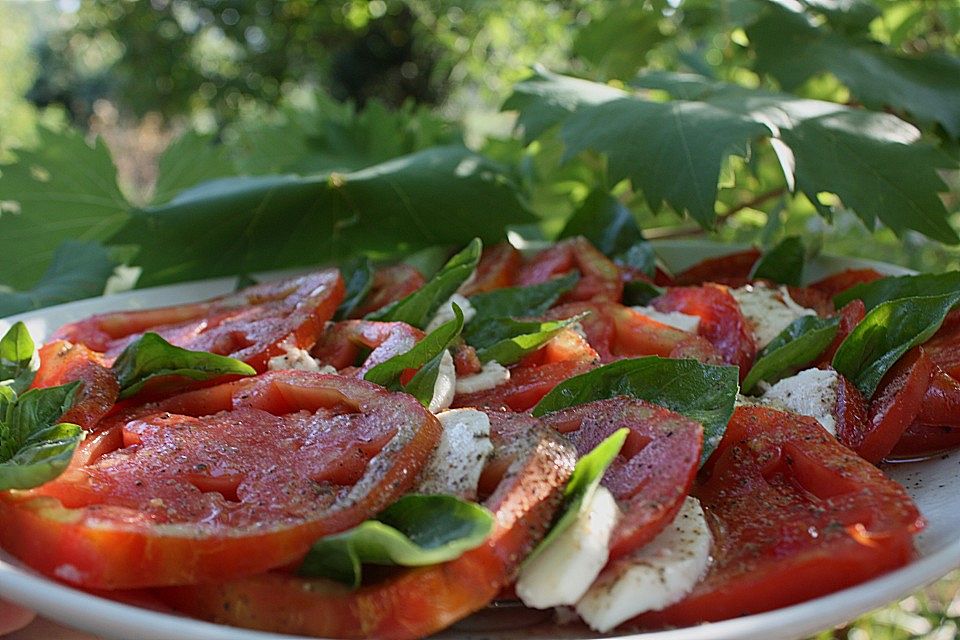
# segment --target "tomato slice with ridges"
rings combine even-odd
[[[375,270],[370,290],[361,303],[349,317],[358,319],[410,294],[424,285],[426,281],[423,275],[415,267],[402,263],[383,267]]]
[[[517,278],[517,285],[529,285],[543,283],[556,276],[575,270],[579,271],[580,277],[574,289],[561,296],[561,302],[590,301],[606,301],[619,302],[622,297],[623,285],[619,268],[608,258],[583,237],[575,237],[560,242],[534,256],[531,261],[522,267]]]
[[[888,457],[902,459],[925,457],[955,448],[960,446],[960,383],[941,369],[938,365],[934,364],[930,383],[924,395],[918,416],[910,426],[906,429]]]
[[[515,577],[521,562],[546,531],[561,500],[563,487],[571,474],[576,456],[573,448],[557,434],[537,424],[532,417],[520,415],[508,420],[523,422],[512,426],[492,420],[491,438],[497,459],[510,459],[494,492],[484,503],[495,515],[495,529],[484,544],[453,560],[437,565],[406,570],[353,591],[329,581],[304,579],[276,573],[215,585],[183,587],[162,590],[161,597],[173,606],[189,614],[221,623],[285,633],[341,638],[378,638],[401,640],[424,637],[442,629],[487,605]]]
[[[763,612],[816,597],[871,579],[908,563],[915,555],[911,537],[923,527],[923,520],[903,488],[837,442],[814,419],[758,406],[738,406],[720,444],[692,494],[700,500],[714,535],[713,565],[687,597],[661,611],[646,613],[626,624],[646,627],[685,626]]]
[[[716,283],[734,287],[738,287],[748,283],[753,266],[762,254],[758,249],[752,248],[744,251],[704,260],[675,275],[673,279],[673,286],[682,286],[699,285],[707,283]]]
[[[629,428],[630,432],[620,453],[605,473],[602,482],[614,495],[623,513],[609,542],[611,562],[650,542],[673,519],[691,488],[697,469],[702,448],[703,430],[700,424],[672,411],[641,400],[621,396],[576,406],[543,416],[542,422],[567,436],[575,445],[580,455],[584,455],[621,427]]]
[[[31,384],[31,388],[41,388],[57,386],[76,381],[82,383],[72,407],[60,418],[61,422],[77,424],[89,432],[112,409],[119,395],[119,385],[115,375],[107,366],[101,355],[81,345],[75,345],[59,339],[45,345],[39,349],[40,366]]]
[[[520,252],[509,243],[504,242],[499,244],[484,248],[473,279],[461,287],[460,293],[465,296],[470,296],[478,293],[487,292],[497,289],[513,286],[523,262],[523,258]]]
[[[871,268],[863,268],[859,269],[848,269],[831,275],[808,285],[811,288],[819,291],[831,299],[841,293],[859,284],[869,283],[887,276]]]
[[[396,355],[407,352],[425,336],[424,332],[404,322],[384,322],[361,320],[347,320],[333,325],[320,339],[311,352],[321,363],[332,366],[338,370],[353,366],[362,354],[367,354],[356,374],[360,378],[372,367],[385,361]]]
[[[370,517],[410,489],[440,438],[441,426],[411,395],[390,393],[373,384],[331,375],[284,371],[267,374],[195,392],[159,403],[163,410],[175,407],[195,415],[149,412],[114,424],[109,433],[120,431],[125,448],[107,452],[35,490],[0,494],[0,541],[4,548],[41,572],[81,586],[112,589],[218,581],[257,573],[299,560],[317,537],[348,528]],[[226,401],[231,413],[221,412]]]

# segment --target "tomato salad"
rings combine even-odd
[[[365,261],[248,288],[207,302],[148,310],[105,313],[60,328],[38,352],[20,323],[0,342],[0,546],[27,565],[68,585],[122,598],[136,589],[185,614],[225,624],[277,632],[343,638],[419,638],[439,631],[499,600],[564,612],[561,619],[602,632],[678,627],[772,610],[857,584],[911,562],[923,518],[907,494],[876,465],[886,460],[923,458],[960,446],[960,281],[955,275],[887,277],[870,269],[845,271],[803,286],[770,252],[744,251],[670,275],[643,246],[609,257],[579,236],[526,257],[507,243],[485,248],[475,240],[429,278],[408,264],[377,266]]]

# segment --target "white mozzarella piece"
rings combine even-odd
[[[609,540],[620,514],[619,509],[613,496],[605,487],[600,486],[589,499],[586,506],[568,529],[563,532],[536,556],[523,564],[516,586],[516,594],[527,606],[540,609],[576,603],[587,591],[606,563],[609,555]]]
[[[421,476],[417,492],[428,494],[442,494],[455,495],[466,500],[475,500],[477,496],[477,485],[484,466],[493,452],[493,446],[490,440],[490,423],[487,414],[475,409],[454,409],[438,413],[437,417],[443,427],[443,432],[439,443]]]
[[[510,380],[510,370],[495,361],[491,361],[484,364],[480,372],[471,375],[458,377],[456,380],[456,394],[465,394],[474,393],[491,389],[496,387]]]
[[[762,395],[763,401],[796,413],[815,418],[828,431],[836,437],[836,419],[834,414],[838,398],[840,381],[839,374],[835,371],[812,368],[800,372],[793,376],[779,381]]]
[[[690,315],[674,311],[664,313],[650,307],[644,306],[634,306],[634,310],[651,319],[684,331],[695,333],[698,331],[700,320],[699,316]]]
[[[317,360],[310,355],[308,351],[299,348],[294,346],[285,345],[285,350],[284,354],[270,358],[268,362],[268,370],[295,370],[324,373],[336,373],[336,369],[329,365],[325,365],[321,366]]]
[[[737,289],[730,289],[730,292],[736,300],[744,317],[751,326],[759,349],[763,348],[788,326],[799,317],[816,315],[816,311],[798,305],[790,296],[786,287],[772,288],[760,285],[748,285]]]
[[[705,573],[709,565],[712,536],[697,499],[687,497],[675,520],[647,545],[615,563],[597,579],[576,606],[577,612],[595,630],[605,632],[645,611],[660,610],[682,599],[696,584]]]
[[[451,405],[455,396],[456,384],[456,374],[454,362],[449,350],[444,350],[439,364],[437,377],[434,384],[433,395],[428,407],[431,412],[436,413],[448,409]]]
[[[465,326],[476,314],[476,310],[471,304],[467,298],[458,293],[454,293],[448,300],[441,305],[434,316],[427,325],[426,332],[430,333],[445,323],[455,318],[455,314],[453,308],[454,303],[459,306],[463,314]]]

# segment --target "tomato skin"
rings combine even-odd
[[[325,580],[307,580],[275,573],[217,585],[165,589],[160,596],[176,608],[199,617],[238,626],[287,633],[340,638],[378,638],[402,640],[427,636],[486,606],[515,576],[521,561],[544,534],[562,497],[562,488],[572,472],[576,453],[560,436],[539,426],[528,415],[505,419],[524,422],[512,431],[521,433],[521,439],[502,440],[496,419],[491,422],[495,456],[509,457],[512,461],[494,493],[484,503],[496,515],[494,531],[483,545],[443,564],[399,571],[388,578],[353,591]]]
[[[83,587],[117,589],[217,581],[262,572],[300,559],[317,537],[357,525],[410,489],[441,435],[440,423],[410,396],[388,393],[378,386],[337,376],[296,372],[276,372],[186,394],[158,403],[157,409],[193,409],[202,418],[153,412],[119,422],[103,433],[114,436],[119,428],[125,448],[109,452],[82,468],[72,467],[59,478],[32,491],[0,493],[0,544],[36,570]],[[354,428],[323,431],[324,420],[337,420]],[[363,474],[362,489],[350,489],[357,476]],[[232,414],[218,413],[227,399]],[[140,469],[158,467],[164,472],[140,473]],[[137,464],[136,455],[147,456]]]
[[[617,525],[609,544],[611,562],[646,544],[671,522],[691,489],[696,474],[702,448],[703,432],[700,424],[664,408],[639,400],[623,396],[589,403],[542,416],[543,423],[568,436],[582,456],[619,428],[628,427],[630,432],[622,450],[606,472],[602,482],[613,493],[624,515]]]
[[[893,460],[913,460],[927,458],[960,447],[960,428],[945,426],[927,425],[914,422],[906,430],[890,454],[887,458]]]
[[[908,459],[925,457],[960,446],[960,382],[951,377],[935,364],[929,385],[924,395],[919,414],[913,423],[906,429],[888,457],[899,459]]]
[[[934,336],[922,345],[926,352],[934,362],[950,376],[956,379],[960,379],[960,310],[956,309],[948,313],[941,327]]]
[[[857,387],[842,375],[838,374],[840,383],[837,392],[837,398],[833,413],[836,421],[836,430],[838,439],[842,442],[852,438],[850,434],[863,433],[869,428],[869,404]]]
[[[323,335],[310,353],[324,364],[332,366],[339,371],[354,365],[365,350],[372,350],[356,373],[356,377],[361,378],[371,368],[400,353],[406,352],[424,337],[424,332],[404,322],[383,322],[363,320],[349,320],[336,323]]]
[[[523,258],[520,252],[509,243],[505,242],[493,246],[484,248],[473,281],[466,283],[460,292],[463,296],[468,296],[514,285],[517,275],[523,264]]]
[[[836,310],[831,298],[817,290],[809,287],[786,286],[790,298],[800,306],[812,309],[821,317],[827,317],[835,314]],[[774,287],[778,285],[773,284]]]
[[[850,302],[838,311],[840,319],[837,332],[832,342],[820,357],[817,362],[817,366],[829,366],[840,345],[850,334],[863,319],[866,314],[866,309],[862,300],[856,299]]]
[[[75,345],[58,339],[45,345],[39,349],[40,366],[30,388],[42,388],[56,386],[79,380],[82,384],[72,408],[59,418],[61,422],[77,424],[87,431],[92,430],[97,424],[113,407],[119,395],[119,384],[113,372],[106,366],[103,358],[97,353],[81,345]]]
[[[740,366],[740,376],[741,382],[753,364],[757,351],[757,346],[751,331],[735,299],[724,286],[708,284],[700,287],[678,287],[670,289],[663,295],[653,300],[651,305],[657,310],[663,312],[676,311],[690,315],[698,316],[701,320],[698,333],[714,345],[726,363]]]
[[[622,299],[623,285],[619,268],[583,237],[574,237],[560,242],[536,255],[532,260],[521,268],[517,278],[517,285],[529,285],[542,283],[573,270],[579,271],[580,278],[572,290],[562,296],[560,302],[593,301],[605,301],[618,302]]]
[[[841,293],[859,284],[868,283],[883,278],[887,276],[871,268],[862,268],[860,269],[849,269],[833,274],[813,283],[807,286],[820,292],[831,299]]]
[[[361,303],[349,316],[354,319],[358,319],[410,294],[424,285],[427,279],[414,267],[403,263],[382,267],[375,270],[370,290]]]
[[[761,257],[761,253],[756,247],[744,251],[704,260],[675,275],[673,279],[673,286],[682,286],[701,285],[707,283],[715,283],[735,287],[740,287],[750,282],[749,276],[755,263]]]
[[[692,492],[702,503],[714,536],[714,562],[704,578],[685,599],[661,611],[645,613],[631,622],[644,627],[683,626],[758,613],[817,597],[872,578],[908,563],[915,555],[911,537],[924,526],[922,519],[904,489],[840,444],[813,419],[757,406],[738,406],[716,453]]]

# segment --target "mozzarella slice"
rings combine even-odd
[[[609,552],[608,543],[620,513],[613,495],[605,487],[599,486],[589,499],[586,506],[571,526],[563,532],[536,556],[523,565],[516,586],[516,593],[526,606],[541,609],[563,605],[572,605],[582,597],[607,562]]]
[[[687,497],[673,522],[650,543],[623,559],[617,561],[597,579],[576,606],[577,612],[595,630],[605,632],[645,611],[659,610],[682,599],[696,584],[705,573],[709,565],[712,537],[699,502],[694,498]]]
[[[685,331],[693,333],[697,333],[700,322],[700,317],[673,311],[664,313],[650,307],[644,306],[634,306],[632,309],[653,320],[676,328]]]
[[[321,366],[316,359],[311,356],[308,351],[293,346],[285,345],[285,353],[281,355],[270,358],[268,362],[268,370],[295,370],[324,373],[337,373],[336,369],[329,365],[325,365]]]
[[[505,367],[495,361],[491,361],[484,364],[480,372],[472,375],[457,377],[455,389],[457,394],[465,394],[474,393],[491,389],[496,387],[510,380],[510,371]]]
[[[476,310],[471,304],[467,298],[458,293],[454,293],[448,300],[441,305],[426,327],[426,332],[430,333],[445,323],[455,318],[455,314],[452,307],[454,303],[459,306],[463,314],[465,326],[476,314]]]
[[[493,446],[490,440],[490,423],[487,414],[475,409],[454,409],[438,413],[437,417],[443,427],[441,439],[430,460],[421,475],[421,481],[417,489],[418,493],[455,495],[466,500],[475,500],[477,496],[477,485],[484,466],[493,452]]]
[[[439,364],[437,377],[434,384],[433,395],[428,407],[431,412],[436,413],[448,409],[451,405],[455,396],[456,384],[456,374],[454,361],[448,349],[444,351]]]
[[[730,292],[736,300],[742,313],[752,328],[759,349],[763,348],[796,319],[803,316],[816,315],[816,311],[798,305],[790,296],[786,287],[772,288],[761,285],[748,285],[737,289],[730,289]]]
[[[779,381],[762,395],[763,401],[799,414],[815,418],[828,431],[836,437],[836,425],[835,410],[839,393],[840,377],[836,371],[812,368],[803,371],[793,376]]]

